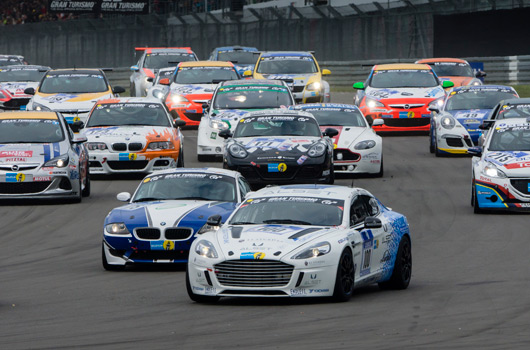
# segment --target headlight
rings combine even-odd
[[[225,122],[221,120],[217,119],[210,119],[210,120],[209,124],[211,128],[219,130],[224,130],[229,128],[228,124]]]
[[[440,121],[442,127],[446,129],[453,129],[455,126],[455,121],[452,117],[444,116]]]
[[[69,162],[69,158],[68,155],[63,155],[58,157],[57,157],[50,160],[43,165],[45,167],[53,167],[62,168],[67,166]]]
[[[319,82],[314,82],[308,85],[307,84],[306,90],[315,91],[319,91],[321,88],[321,83]]]
[[[472,79],[472,82],[471,80],[470,85],[472,85],[476,86],[481,85],[483,84],[481,80],[477,79]]]
[[[443,106],[444,102],[444,97],[440,97],[442,98],[439,98],[430,102],[428,106],[429,107],[434,107],[439,109]]]
[[[171,96],[171,100],[173,103],[177,103],[188,102],[188,101],[184,96],[176,94],[175,94]]]
[[[88,145],[87,146],[88,150],[105,150],[107,149],[107,145],[105,143],[99,142],[90,142],[86,144]]]
[[[166,141],[162,141],[158,142],[150,142],[147,148],[149,150],[169,149],[174,149],[174,146],[172,142]]]
[[[291,259],[308,259],[317,257],[322,256],[330,252],[331,250],[331,245],[327,242],[322,242],[317,244],[316,244],[293,256]]]
[[[318,157],[322,156],[325,152],[326,150],[326,146],[324,143],[320,142],[318,142],[309,149],[307,153],[310,157]]]
[[[490,163],[487,163],[485,167],[483,168],[482,173],[487,176],[489,177],[502,178],[506,178],[506,174],[497,168],[494,164]]]
[[[241,146],[241,145],[234,143],[235,144],[231,144],[228,148],[229,153],[234,157],[239,158],[243,158],[247,157],[248,154],[244,147]]]
[[[369,149],[375,147],[376,143],[375,141],[371,140],[367,140],[357,143],[354,147],[354,149],[358,150],[362,150]]]
[[[38,103],[33,103],[33,110],[38,111],[50,111],[52,110],[48,107]]]
[[[200,241],[199,241],[195,248],[195,253],[203,257],[212,258],[218,258],[217,252],[216,251],[212,243],[206,240],[202,240]]]
[[[163,100],[165,95],[163,91],[159,90],[154,90],[153,92],[153,96],[158,99]]]
[[[368,97],[366,97],[365,104],[370,108],[381,107],[385,107],[385,105],[384,104],[380,102],[375,99]]]
[[[211,226],[207,224],[204,224],[201,228],[197,233],[197,235],[200,235],[205,233],[209,231],[217,231],[219,228],[219,226]]]
[[[105,225],[105,231],[110,234],[122,235],[126,235],[130,234],[125,224],[123,223],[114,223],[110,224]]]

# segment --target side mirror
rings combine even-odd
[[[475,147],[468,148],[467,153],[473,156],[480,157],[481,157],[483,150],[483,148],[479,146]]]
[[[244,72],[243,75],[244,77],[248,77],[252,76],[252,71],[250,70],[248,70]]]
[[[27,88],[24,90],[24,94],[29,95],[35,95],[35,89],[33,88]]]
[[[435,106],[429,106],[428,109],[429,111],[437,113],[440,113],[440,111],[439,107]]]
[[[366,217],[364,221],[364,228],[367,229],[375,229],[380,228],[382,227],[382,223],[380,219],[375,217]]]
[[[231,138],[233,136],[231,132],[230,133],[230,129],[225,129],[221,131],[217,134],[221,137],[225,139]]]
[[[136,72],[140,71],[139,70],[139,67],[136,65],[134,65],[130,67],[130,70]]]
[[[442,83],[442,87],[445,89],[449,88],[454,87],[454,83],[451,81],[450,81],[446,80],[448,81],[443,81]]]
[[[69,123],[70,128],[74,133],[78,133],[84,126],[84,123],[81,121],[77,121],[70,124]]]
[[[152,82],[151,83],[155,80],[151,77],[149,77],[145,80],[148,82]]]
[[[357,82],[353,84],[353,87],[354,89],[363,90],[365,89],[365,86],[363,82]]]
[[[494,124],[495,120],[485,120],[479,125],[479,129],[482,130],[486,130],[490,129],[493,124]]]
[[[128,192],[122,192],[118,194],[116,198],[117,198],[118,201],[127,202],[131,199],[131,194]]]
[[[124,93],[126,91],[125,88],[124,88],[120,86],[115,86],[112,90],[113,93],[115,94]]]
[[[219,226],[221,225],[221,221],[222,219],[221,215],[217,214],[211,216],[207,219],[206,224],[210,226]]]
[[[72,143],[78,144],[83,143],[88,141],[87,137],[83,135],[76,135],[72,141]]]
[[[372,124],[372,126],[380,126],[384,125],[384,120],[380,118],[378,118],[374,120]]]
[[[331,138],[338,135],[339,133],[337,129],[331,128],[326,128],[323,133],[323,136],[327,136]]]
[[[170,82],[169,78],[164,78],[159,80],[159,84],[168,86],[169,84],[170,86]]]
[[[483,71],[479,70],[478,70],[475,75],[478,78],[484,77],[488,75]]]
[[[186,121],[179,119],[175,119],[173,124],[174,128],[177,128],[182,127],[186,125]]]
[[[330,75],[331,73],[331,71],[327,69],[323,69],[322,71],[322,75],[325,76]]]

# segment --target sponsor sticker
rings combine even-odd
[[[25,174],[21,173],[6,173],[6,182],[23,182],[25,179]]]
[[[34,182],[51,181],[51,177],[49,176],[34,176],[33,179]]]

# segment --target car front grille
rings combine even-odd
[[[193,233],[193,229],[191,228],[166,228],[165,232],[165,238],[169,240],[184,240],[189,238]]]
[[[189,120],[196,121],[200,121],[203,115],[203,113],[191,113],[185,112],[184,114]]]
[[[408,110],[410,109],[423,107],[426,105],[424,104],[391,104],[389,106],[395,109],[403,109]]]
[[[529,195],[530,195],[529,187],[530,179],[510,179],[510,182],[513,187],[518,191],[524,194]]]
[[[356,153],[351,152],[349,149],[335,149],[333,152],[333,159],[336,161],[357,161],[360,159],[360,155]],[[338,155],[340,154],[341,156]]]
[[[127,147],[128,146],[124,143],[116,143],[112,144],[113,151],[126,151]]]
[[[112,144],[112,149],[115,151],[126,151],[127,149],[130,151],[139,151],[143,149],[143,143],[133,142],[128,144],[124,143],[116,143]]]
[[[384,124],[391,127],[413,127],[426,126],[430,124],[430,118],[426,117],[422,117],[420,118],[384,118]]]
[[[292,91],[294,93],[296,93],[303,92],[305,87],[304,85],[299,85],[297,86],[293,86]]]
[[[51,185],[51,181],[40,181],[38,182],[17,182],[9,183],[11,182],[0,183],[0,194],[23,194],[38,193],[43,191]]]
[[[132,260],[188,260],[189,251],[187,250],[181,251],[183,250],[140,250],[132,253],[129,258]]]
[[[148,162],[147,160],[143,160],[139,161],[109,161],[107,162],[109,167],[114,170],[139,170],[143,169],[147,166]]]
[[[141,143],[129,143],[128,147],[129,151],[139,151],[143,149],[143,144]]]
[[[4,105],[5,108],[19,108],[20,106],[27,105],[30,99],[28,98],[15,98],[17,99],[12,99],[8,101],[5,102]]]
[[[452,137],[450,138],[446,138],[447,145],[451,147],[463,147],[463,142],[461,138],[456,138]]]
[[[160,231],[158,228],[137,228],[135,231],[138,238],[146,240],[156,240],[160,239],[161,236]]]
[[[287,285],[291,278],[294,267],[280,261],[272,260],[228,260],[214,266],[216,275],[219,282],[223,286],[255,288],[274,287],[279,287]]]

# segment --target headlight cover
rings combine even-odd
[[[159,99],[162,100],[163,100],[165,95],[163,91],[156,89],[158,90],[153,90],[153,93],[152,93],[154,97]]]
[[[36,111],[50,111],[52,110],[48,107],[38,103],[33,103],[32,108]]]
[[[119,235],[129,235],[130,233],[125,224],[121,222],[119,223],[115,223],[107,224],[105,227],[105,231],[110,234]]]
[[[159,141],[157,142],[152,142],[148,144],[147,150],[159,150],[174,149],[174,146],[172,142],[168,141]]]
[[[354,149],[359,150],[363,150],[372,148],[376,146],[376,142],[372,140],[365,140],[358,143],[354,146]]]
[[[248,152],[245,149],[245,148],[240,145],[236,143],[232,143],[228,148],[229,153],[234,157],[237,158],[244,158],[248,156]]]
[[[319,243],[311,246],[299,253],[291,257],[291,259],[308,259],[322,256],[330,252],[331,250],[331,246],[329,242],[321,242]]]
[[[107,149],[107,145],[105,143],[101,142],[90,142],[86,144],[88,145],[87,146],[88,150],[105,150]]]
[[[69,162],[69,158],[68,155],[62,155],[58,157],[56,157],[46,162],[43,166],[44,167],[52,167],[63,168],[67,166]]]
[[[377,100],[369,97],[367,96],[365,101],[366,105],[370,108],[381,107],[385,107],[385,105]]]
[[[493,163],[487,163],[483,169],[482,170],[482,174],[486,175],[485,176],[497,178],[506,178],[506,174],[495,166]]]
[[[434,100],[429,103],[428,107],[434,107],[439,109],[443,106],[444,102],[444,97],[440,97],[440,98]]]
[[[218,255],[213,244],[210,242],[206,240],[202,240],[198,242],[198,243],[195,247],[195,253],[203,257],[216,259],[217,257],[218,259]]]
[[[440,123],[443,128],[448,129],[452,129],[455,127],[456,123],[453,117],[445,116],[441,118]]]
[[[310,91],[318,91],[320,90],[322,86],[320,82],[314,82],[308,85],[307,85],[306,89]]]
[[[217,130],[224,130],[229,128],[228,124],[225,122],[221,120],[217,119],[210,119],[209,124],[210,127]]]
[[[177,94],[173,94],[171,97],[171,101],[174,103],[189,102],[184,96]]]
[[[209,231],[217,231],[219,228],[219,226],[211,226],[207,224],[204,224],[201,228],[197,233],[197,235],[200,235],[205,233]]]
[[[327,147],[326,146],[324,143],[320,142],[318,142],[309,149],[307,153],[309,157],[318,157],[322,156],[325,152]]]

